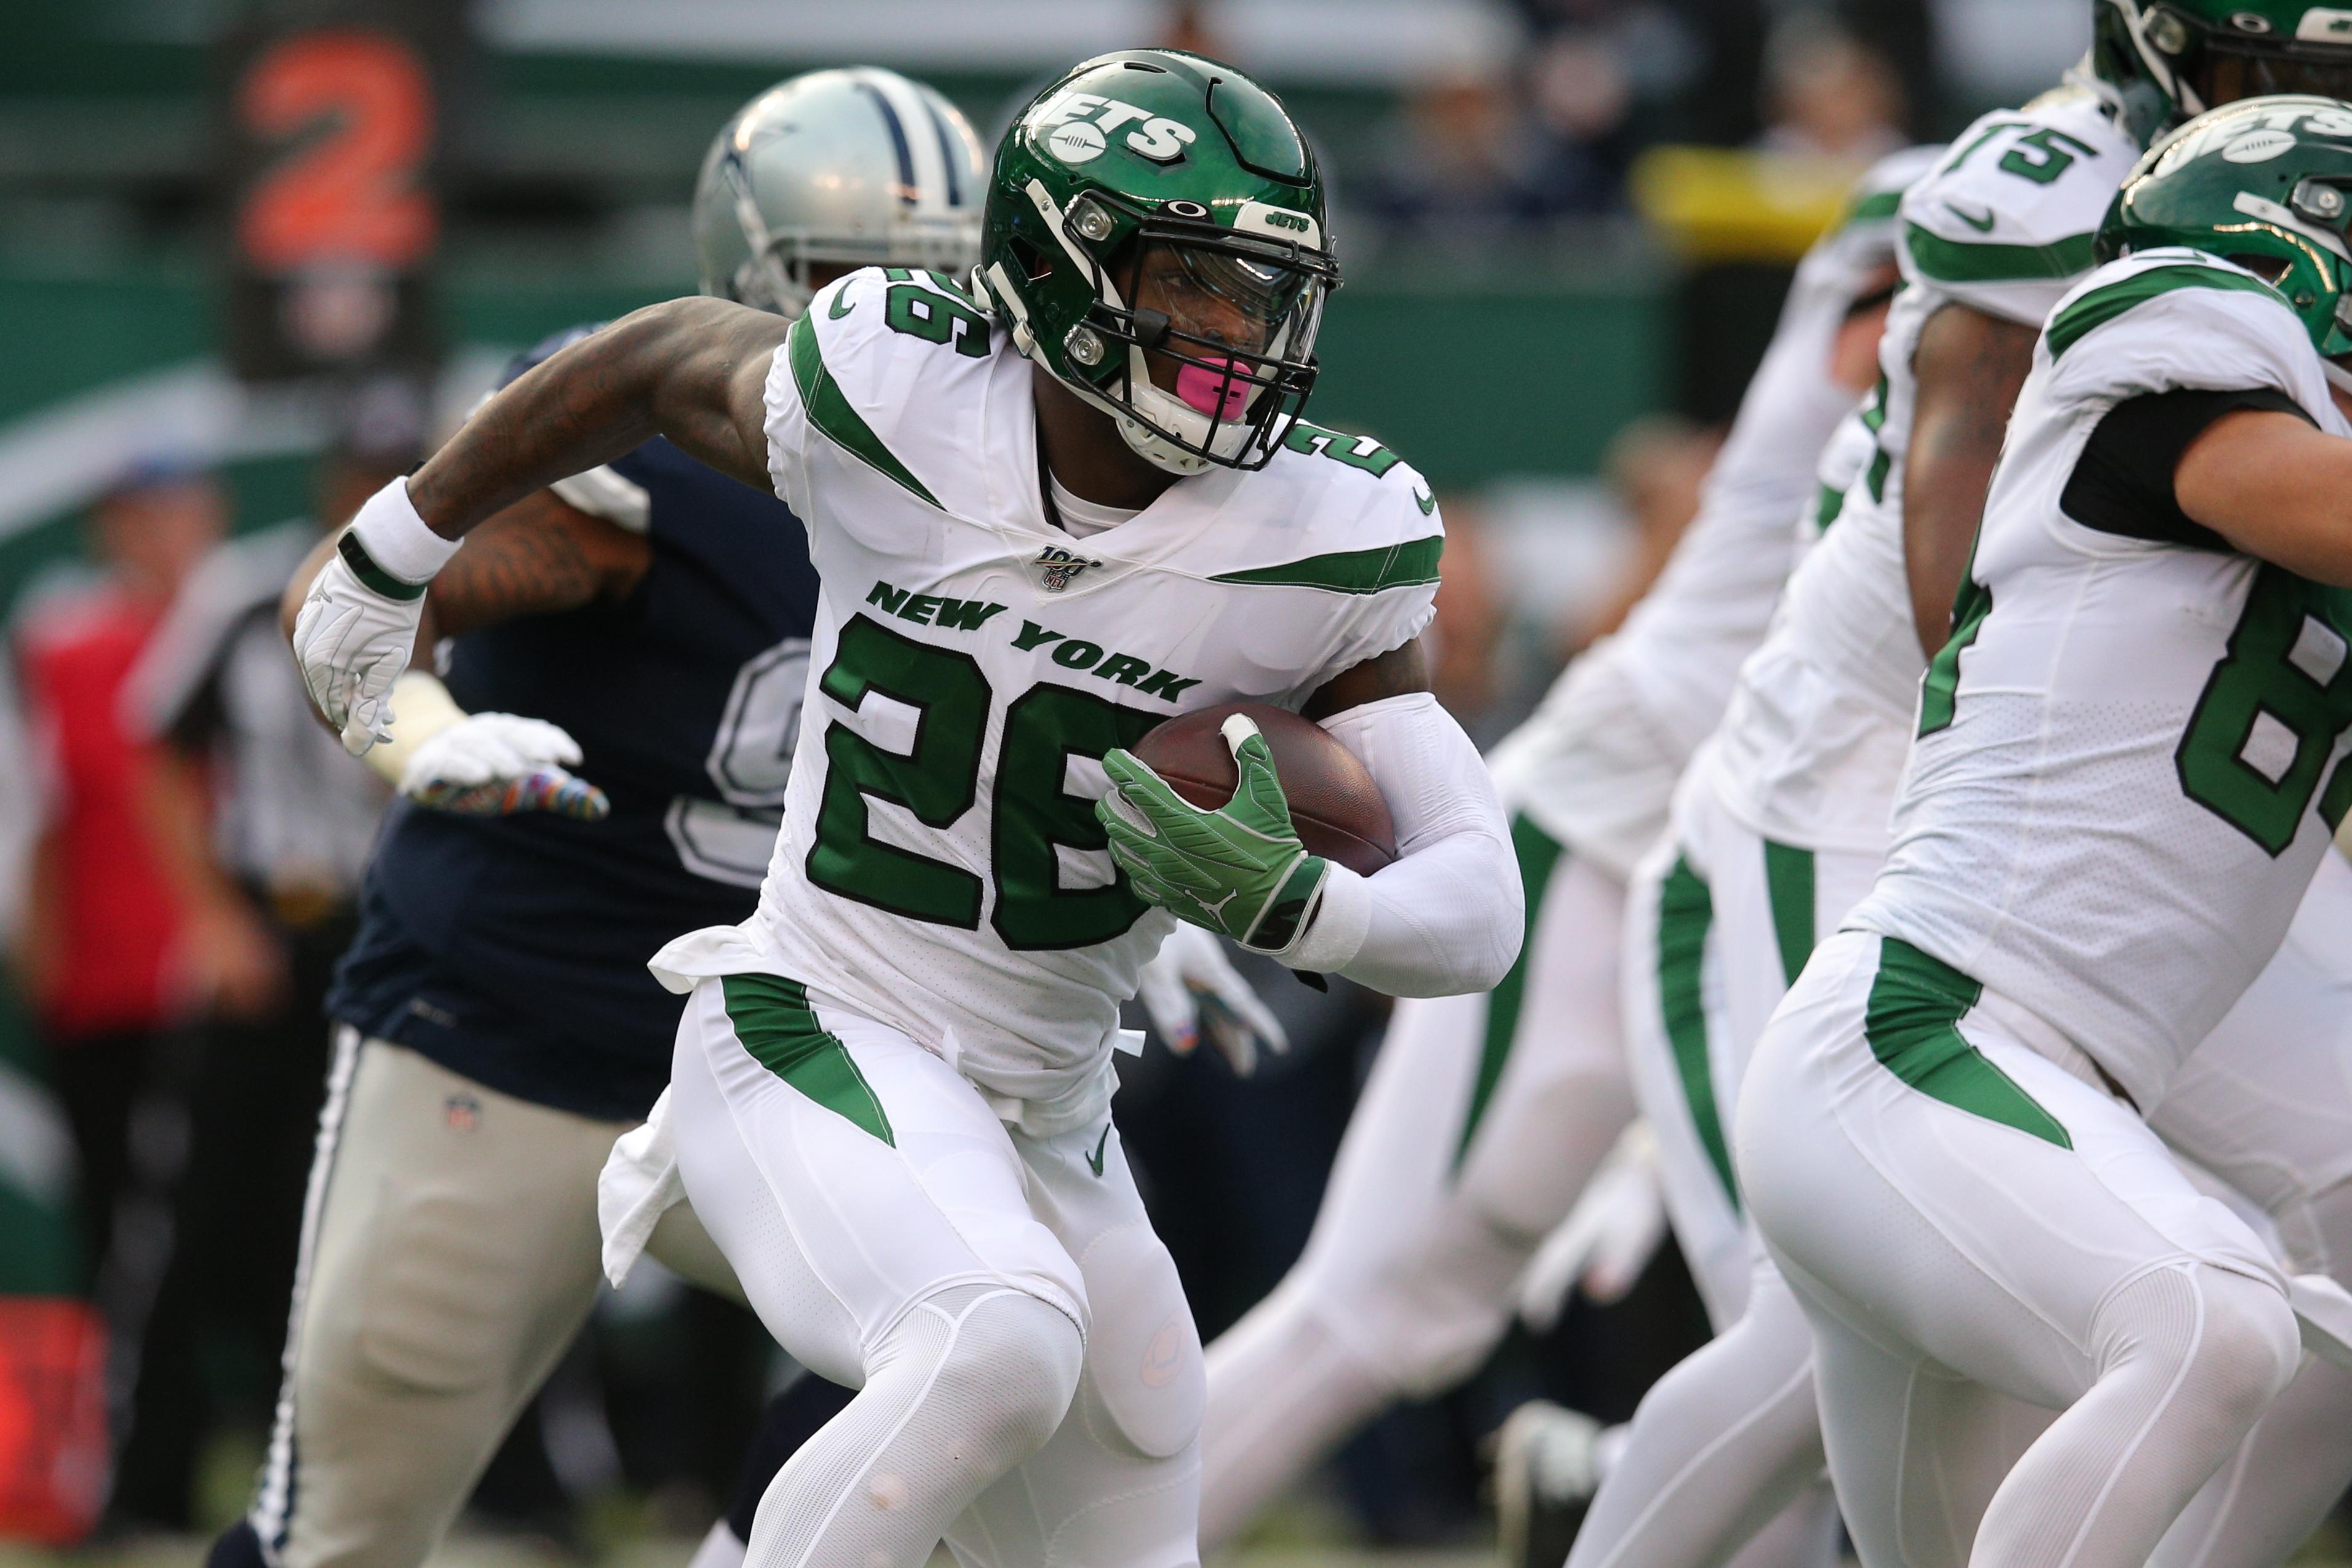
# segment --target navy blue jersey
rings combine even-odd
[[[799,719],[818,585],[800,522],[773,497],[721,476],[656,438],[610,466],[642,496],[652,564],[625,601],[506,622],[456,640],[445,680],[460,707],[541,717],[565,727],[584,753],[577,770],[610,795],[611,816],[593,824],[537,813],[477,819],[396,804],[366,878],[361,933],[341,965],[329,1010],[368,1034],[404,1044],[490,1087],[560,1109],[612,1120],[642,1116],[667,1081],[680,1002],[651,979],[645,960],[679,933],[748,918],[775,837]],[[513,375],[577,335],[571,332],[522,357]]]

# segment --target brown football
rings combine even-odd
[[[1220,727],[1226,717],[1238,712],[1255,721],[1266,741],[1302,841],[1307,851],[1368,876],[1397,859],[1392,821],[1379,787],[1361,762],[1319,726],[1296,713],[1264,704],[1231,702],[1183,715],[1154,727],[1132,750],[1185,800],[1206,810],[1224,806],[1238,784],[1238,772]]]

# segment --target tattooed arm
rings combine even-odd
[[[407,482],[408,497],[430,528],[452,539],[553,481],[613,460],[658,434],[706,465],[765,492],[772,485],[766,455],[764,387],[771,361],[790,326],[781,318],[729,302],[698,296],[639,309],[557,352],[499,392]]]
[[[419,647],[520,616],[557,612],[597,602],[617,602],[633,591],[650,564],[652,548],[644,537],[573,507],[545,490],[532,494],[473,530],[463,548],[433,580],[427,594]],[[311,580],[335,546],[331,538],[321,541],[292,578],[280,601],[280,626],[289,635]]]
[[[1948,640],[1953,603],[1973,546],[2013,404],[2030,370],[2038,330],[1958,305],[1947,305],[1926,323],[1913,362],[1917,392],[1903,484],[1904,546],[1916,631],[1923,650],[1931,657]]]

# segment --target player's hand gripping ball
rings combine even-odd
[[[1112,790],[1097,807],[1111,852],[1139,895],[1181,918],[1266,953],[1289,947],[1310,915],[1332,860],[1367,875],[1394,859],[1393,832],[1377,788],[1361,764],[1322,728],[1292,713],[1255,705],[1232,705],[1181,716],[1151,732],[1134,752],[1115,749],[1104,758]],[[1314,803],[1313,810],[1297,818],[1262,723],[1282,739],[1286,768]]]

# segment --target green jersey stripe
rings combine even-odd
[[[1679,856],[1661,886],[1656,935],[1656,963],[1659,999],[1666,1035],[1698,1137],[1735,1209],[1739,1207],[1739,1197],[1716,1095],[1702,992],[1704,953],[1713,917],[1711,891],[1691,869],[1686,858]]]
[[[1842,513],[1845,496],[1844,490],[1824,484],[1820,486],[1814,520],[1817,530],[1825,532]]]
[[[721,986],[730,1019],[746,1051],[794,1089],[895,1148],[895,1138],[887,1113],[841,1040],[823,1029],[801,982],[762,973],[722,976]]]
[[[824,364],[813,319],[805,315],[794,323],[788,333],[786,353],[810,423],[847,452],[935,508],[940,506],[936,497],[887,447],[848,402]]]
[[[1840,227],[1867,222],[1882,222],[1895,217],[1898,212],[1904,193],[1900,190],[1874,193],[1861,197],[1853,204],[1842,221]]]
[[[1495,1092],[1512,1049],[1523,1004],[1534,935],[1547,893],[1563,855],[1563,847],[1524,814],[1512,820],[1512,839],[1525,893],[1525,936],[1518,958],[1487,998],[1486,1019],[1477,1071],[1452,1165],[1458,1172]]]
[[[1763,845],[1768,897],[1787,984],[1793,986],[1806,965],[1817,940],[1815,861],[1813,852],[1765,840]]]
[[[1963,1112],[2001,1124],[2069,1150],[2074,1147],[2068,1131],[2021,1087],[1968,1041],[1957,1025],[1981,998],[1981,987],[1961,972],[1899,939],[1883,937],[1878,968],[1866,1005],[1864,1033],[1874,1057],[1905,1083]]]
[[[2137,305],[2179,289],[2193,287],[2252,293],[2285,302],[2277,291],[2251,276],[2191,263],[2160,265],[2095,289],[2068,304],[2055,315],[2045,331],[2053,362],[2091,331],[2117,319]]]
[[[1321,555],[1291,562],[1219,574],[1209,580],[1223,584],[1306,587],[1353,595],[1372,595],[1393,588],[1433,584],[1440,580],[1439,563],[1444,546],[1444,536],[1431,536],[1392,546]]]
[[[2062,279],[2087,271],[2095,265],[2092,233],[2071,235],[2043,246],[1963,242],[1948,239],[1914,224],[1906,225],[1906,245],[1914,263],[1928,280],[1946,283],[1985,283]]]

